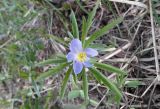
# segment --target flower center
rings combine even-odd
[[[78,52],[77,59],[79,62],[84,62],[86,59],[86,53],[84,52],[80,52],[79,54]]]

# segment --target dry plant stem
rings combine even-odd
[[[151,23],[152,31],[153,45],[154,49],[155,63],[157,76],[152,83],[144,92],[141,96],[142,97],[146,94],[153,84],[154,84],[160,80],[160,72],[158,58],[157,48],[156,44],[156,40],[154,28],[153,12],[152,7],[152,2],[153,1],[149,0],[150,11]]]
[[[120,109],[124,109],[125,105],[122,105],[120,108]]]
[[[130,109],[132,108],[137,109],[145,109],[149,106],[145,104],[142,105],[130,105]],[[121,103],[122,107],[119,109],[129,109],[125,107],[127,105],[125,103]]]
[[[145,4],[141,2],[138,2],[138,0],[134,1],[126,0],[108,0],[110,1],[117,2],[124,3],[132,5],[124,14],[123,16],[127,16],[125,15],[130,11],[132,11],[130,10],[136,7],[134,7],[135,5],[143,8],[139,14],[138,16],[137,14],[137,18],[136,16],[135,21],[143,17],[148,11],[148,6]],[[144,1],[143,0],[143,2],[144,2]],[[142,12],[143,12],[143,13],[142,14]],[[129,34],[130,36],[130,33]]]
[[[111,62],[118,63],[116,62],[123,63],[128,62],[132,59],[130,58],[124,58],[126,59],[122,58],[117,58],[115,59],[108,59],[107,62]],[[139,58],[138,62],[139,61],[140,62],[148,62],[156,60],[155,59],[155,57],[151,57],[149,58]],[[132,57],[135,58],[131,60],[135,62],[136,62],[136,60],[137,62],[136,56]],[[158,57],[158,61],[160,58],[160,54]]]
[[[126,49],[130,47],[131,45],[130,41],[129,43],[124,46],[121,48],[120,48],[111,54],[109,55],[105,55],[100,58],[99,62],[102,62],[116,55]],[[111,74],[111,75],[107,77],[110,79],[116,75],[117,74]],[[124,69],[124,68],[123,67],[123,69]]]
[[[151,0],[149,0],[150,8],[150,14],[151,20],[152,34],[153,42],[154,52],[155,60],[156,70],[157,76],[160,75],[160,71],[158,59],[157,47],[156,42],[156,38],[155,33],[154,26],[153,13]],[[158,79],[159,79],[159,78],[158,77]]]
[[[99,26],[100,26],[104,12],[104,10],[100,1],[100,5],[101,13],[100,11],[99,21],[97,25],[96,24],[96,28],[97,30]]]
[[[151,57],[149,58],[140,58],[139,61],[144,62],[154,61],[155,59],[155,57]],[[160,58],[160,56],[158,56],[158,61]]]
[[[135,1],[123,0],[108,0],[110,1],[117,2],[124,3],[132,5],[134,5],[145,8],[147,9],[147,5],[144,4],[140,2]]]
[[[88,91],[92,91],[101,85],[99,84],[96,85],[91,89]]]
[[[152,2],[153,1],[149,0],[150,12],[151,21],[152,33],[153,43],[154,51],[155,61],[156,69],[157,77],[156,77],[158,81],[160,81],[160,77],[159,79],[160,75],[160,71],[158,57],[157,49],[156,40],[155,32],[154,27],[153,11],[152,8]],[[150,95],[150,98],[148,104],[148,109],[150,108],[151,100],[155,89],[157,84],[157,81],[154,85],[154,89],[153,87],[152,91]]]
[[[121,68],[123,69],[127,68],[129,66],[129,62],[130,63],[134,60],[138,61],[137,60],[137,59],[135,55],[135,53],[138,49],[138,47],[132,55],[130,60],[124,65],[122,64],[123,67]],[[138,32],[141,24],[141,22],[139,23],[134,35],[133,36],[132,41],[131,39],[131,43],[132,45]],[[125,59],[126,57],[128,53],[127,54],[126,52]],[[127,51],[128,52],[128,51],[130,47],[129,47]]]
[[[126,59],[122,58],[117,58],[115,59],[108,59],[107,62],[119,63],[123,63],[127,62],[131,60],[131,58],[124,58]],[[137,60],[132,60],[135,61]]]
[[[158,78],[157,79],[158,75],[146,90],[145,90],[141,96],[142,97],[147,93],[152,86],[153,85],[157,82]]]
[[[153,97],[154,92],[157,85],[157,81],[154,85],[154,86],[150,95],[150,98],[148,104],[148,109],[150,109],[151,102]]]
[[[135,98],[139,98],[141,97],[136,95],[126,92],[123,93],[130,96],[131,96]]]
[[[126,49],[131,46],[131,43],[130,42],[124,46],[121,48],[120,48],[109,55],[105,55],[101,57],[100,56],[99,62],[103,62],[108,59],[116,55]]]
[[[41,93],[39,94],[42,94],[51,90],[53,90],[57,87],[55,86],[50,88],[49,88],[39,92]],[[33,95],[37,93],[32,93],[32,95]]]
[[[128,35],[131,37],[132,36],[130,30],[129,30],[127,25],[124,21],[123,23],[126,28],[128,32]],[[119,16],[121,16],[121,14],[118,7],[114,1],[114,5]],[[126,15],[123,15],[123,19],[125,16]]]
[[[98,107],[105,98],[108,92],[108,90],[105,95],[104,95],[100,101],[94,109],[98,109]]]
[[[14,39],[12,38],[10,38],[10,39],[5,42],[5,43],[0,46],[0,49],[7,45],[9,43]]]

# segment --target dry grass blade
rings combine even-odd
[[[160,78],[160,71],[158,59],[157,47],[156,40],[155,32],[154,27],[153,11],[152,8],[152,2],[153,1],[149,0],[150,11],[150,15],[151,23],[152,31],[153,45],[154,49],[155,63],[157,76],[154,80],[150,85],[144,92],[141,96],[142,97],[147,93],[152,86],[153,85],[158,81],[160,80],[159,76]]]
[[[143,8],[148,9],[148,6],[144,4],[141,2],[134,1],[124,0],[108,0],[110,1],[117,2],[124,3],[132,5],[135,5]]]
[[[108,54],[101,57],[100,56],[99,62],[102,62],[116,55],[126,49],[130,47],[131,45],[130,41],[129,43],[128,43],[124,46],[123,47],[118,49],[109,55]]]
[[[150,7],[150,16],[151,20],[152,34],[153,43],[154,51],[155,60],[156,70],[157,76],[160,75],[160,71],[158,59],[157,47],[156,40],[155,32],[154,27],[154,22],[153,15],[152,4],[151,0],[149,0],[150,2],[149,1]]]
[[[14,39],[12,38],[10,38],[10,39],[5,42],[5,43],[0,46],[0,49],[7,45],[8,44]]]

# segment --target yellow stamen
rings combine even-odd
[[[84,62],[86,59],[86,53],[84,52],[80,52],[79,54],[78,52],[77,59],[79,62]]]

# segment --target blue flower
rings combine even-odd
[[[77,74],[81,72],[84,66],[88,68],[88,67],[92,67],[92,64],[89,62],[90,58],[90,57],[94,57],[98,55],[98,54],[97,50],[95,50],[91,48],[89,48],[83,49],[81,41],[78,39],[73,39],[70,44],[70,48],[69,46],[70,51],[67,55],[66,57],[68,62],[72,62],[73,60],[73,69],[75,74]]]

